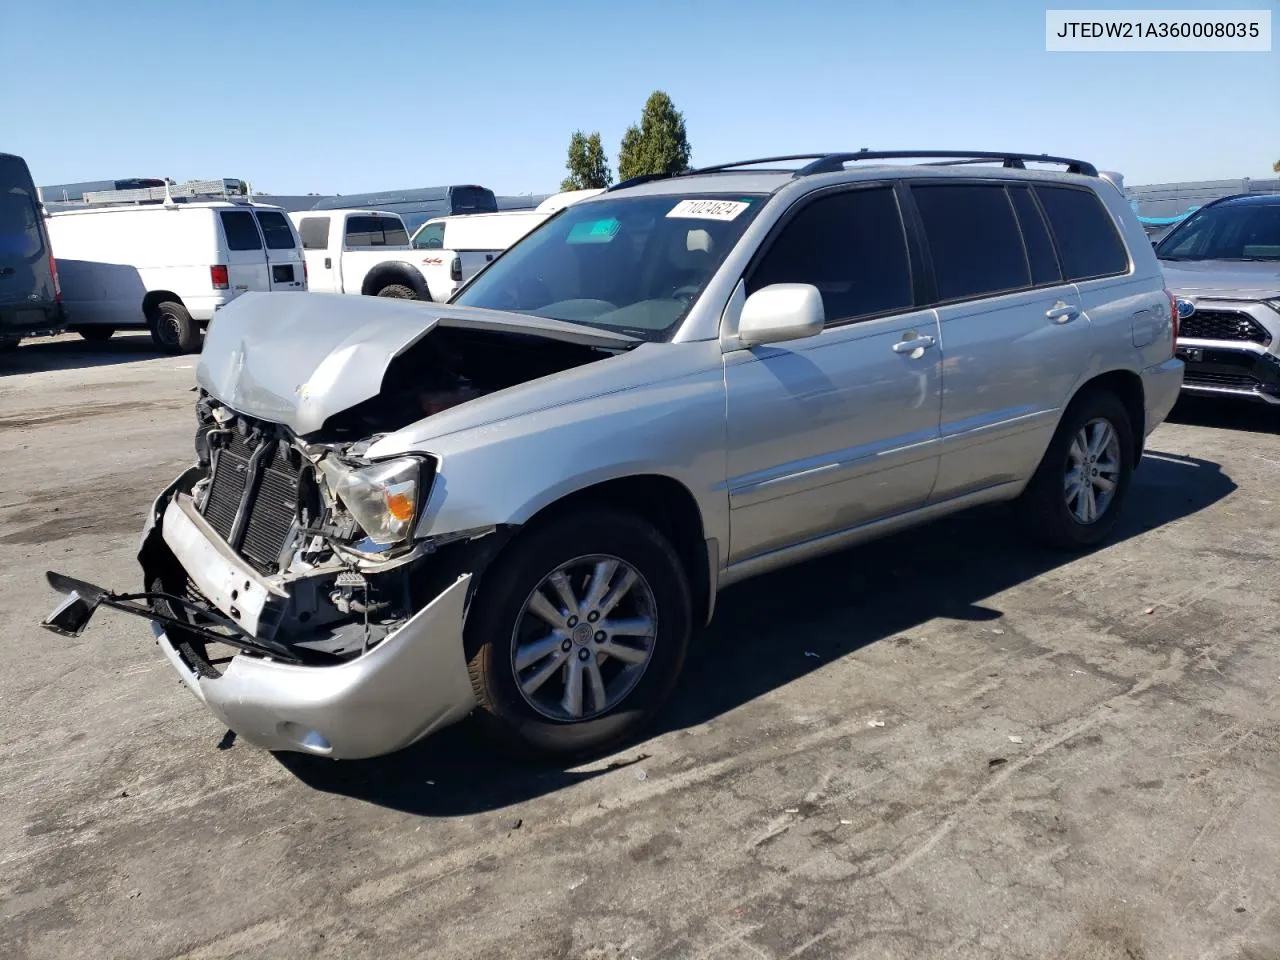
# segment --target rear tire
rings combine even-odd
[[[92,343],[103,343],[109,340],[116,333],[116,328],[107,326],[93,326],[89,327],[78,328],[75,332],[83,339]]]
[[[682,668],[692,627],[692,607],[687,577],[672,547],[656,528],[637,517],[603,508],[560,517],[522,533],[487,570],[471,605],[464,633],[465,652],[481,721],[506,749],[519,753],[569,758],[595,753],[632,735],[655,714],[670,692]],[[563,619],[556,629],[530,609],[540,594],[544,610]],[[566,575],[559,581],[580,605],[575,610],[550,581],[560,571]],[[599,579],[604,602],[589,588]],[[576,678],[576,699],[569,691]]]
[[[377,297],[381,297],[401,299],[419,299],[418,295],[414,289],[407,285],[401,284],[391,284],[381,288],[376,294]]]
[[[176,354],[192,353],[198,350],[200,342],[200,327],[181,303],[166,301],[156,305],[149,320],[151,335],[156,344],[168,352]]]
[[[1127,493],[1135,464],[1135,446],[1132,427],[1124,404],[1112,392],[1097,390],[1080,395],[1070,404],[1033,478],[1017,502],[1021,521],[1028,534],[1048,546],[1069,551],[1082,551],[1097,545],[1112,532]]]
[[[6,352],[14,350],[19,346],[22,338],[17,336],[0,336],[0,352]]]

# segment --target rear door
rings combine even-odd
[[[1025,478],[1037,467],[1063,408],[1090,362],[1089,322],[1074,284],[1064,278],[1048,229],[1032,190],[1021,184],[982,182],[914,183],[911,188],[930,265],[944,352],[941,463],[933,500],[943,500]]]
[[[38,199],[25,162],[19,157],[0,153],[0,305],[18,304],[39,310],[40,305],[52,303],[55,298],[55,287],[50,267],[48,246]]]
[[[223,253],[228,271],[230,293],[233,297],[246,291],[266,292],[271,289],[270,273],[262,236],[253,212],[248,209],[218,209],[219,227],[223,235]]]
[[[316,292],[340,292],[337,256],[330,248],[330,228],[333,217],[326,215],[308,215],[298,218],[298,229],[305,265],[308,290]],[[340,244],[335,240],[334,248]]]
[[[287,217],[281,211],[255,209],[254,214],[265,242],[267,263],[270,269],[270,289],[276,291],[296,291],[305,289],[305,270],[297,237]]]

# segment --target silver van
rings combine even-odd
[[[74,636],[102,604],[150,618],[164,656],[216,717],[247,740],[270,749],[355,758],[393,751],[473,712],[513,745],[565,756],[595,750],[629,735],[660,708],[680,672],[691,638],[726,585],[975,505],[1011,500],[1032,536],[1074,551],[1100,544],[1115,525],[1148,436],[1176,402],[1184,367],[1174,356],[1174,304],[1149,241],[1121,192],[1083,161],[1029,155],[925,151],[782,157],[630,181],[565,209],[514,244],[445,305],[323,295],[247,294],[221,310],[198,363],[197,461],[160,494],[143,526],[141,592],[122,595],[54,573],[49,582],[66,597],[45,626]]]
[[[64,325],[57,266],[52,253],[39,197],[25,161],[19,156],[0,152],[0,350],[14,348],[24,336],[58,332]]]

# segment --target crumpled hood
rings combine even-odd
[[[499,332],[530,334],[590,346],[618,348],[636,344],[635,338],[540,317],[401,300],[337,294],[279,292],[243,294],[217,312],[207,332],[196,375],[199,386],[239,413],[285,425],[301,436],[318,430],[328,418],[378,394],[390,361],[438,326],[469,326]]]
[[[1203,261],[1160,261],[1169,290],[1177,294],[1218,299],[1253,300],[1268,299],[1280,296],[1280,263],[1267,261],[1254,262],[1242,261],[1207,260]]]

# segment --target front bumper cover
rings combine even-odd
[[[248,742],[269,750],[294,751],[351,759],[381,755],[400,749],[466,716],[476,706],[464,657],[462,634],[472,574],[466,572],[376,646],[356,658],[331,665],[288,663],[254,653],[238,653],[220,676],[206,676],[186,660],[164,625],[153,620],[152,628],[159,647],[190,690],[231,730]],[[140,556],[144,566],[163,544],[222,615],[253,638],[266,626],[288,589],[261,577],[214,536],[206,534],[180,499],[191,483],[189,470],[156,500],[143,532]]]

